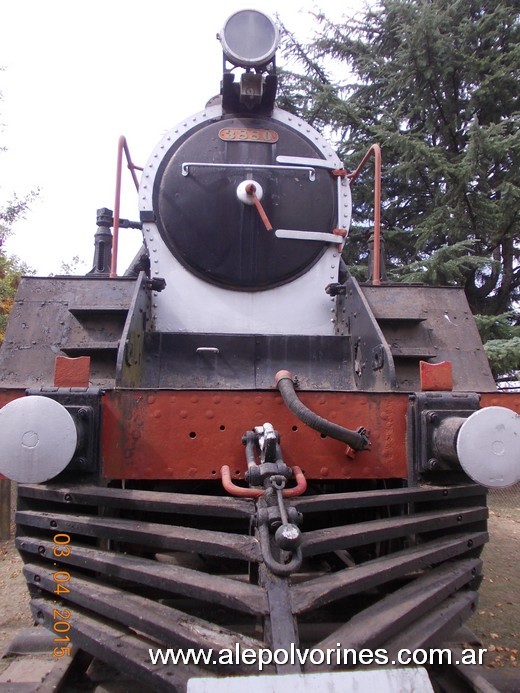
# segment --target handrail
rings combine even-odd
[[[223,465],[220,470],[221,474],[222,484],[225,490],[232,495],[245,498],[258,498],[265,493],[265,489],[246,487],[240,487],[233,482],[229,465]],[[299,466],[292,467],[294,477],[296,482],[296,486],[289,488],[284,488],[282,494],[284,498],[293,497],[301,495],[307,490],[307,482],[303,473]]]
[[[143,171],[143,168],[135,165],[132,161],[125,136],[119,136],[118,147],[116,177],[116,185],[114,209],[114,217],[111,261],[110,278],[117,278],[117,262],[118,244],[121,191],[122,167],[123,151],[126,157],[127,166],[131,173],[137,192],[139,189],[139,182],[135,173],[135,170]]]
[[[381,147],[377,144],[373,144],[366,153],[357,168],[346,176],[351,183],[355,182],[364,166],[371,156],[374,156],[374,233],[373,284],[380,285],[381,262],[380,255],[380,219],[381,197]],[[118,146],[116,177],[116,188],[114,208],[114,218],[110,278],[117,277],[117,262],[121,189],[123,151],[126,157],[127,166],[130,171],[137,190],[139,189],[139,182],[135,173],[136,170],[143,171],[142,167],[137,166],[133,163],[125,136],[119,137]]]
[[[374,156],[374,244],[373,267],[373,277],[372,284],[376,285],[380,285],[381,262],[380,253],[380,226],[381,204],[381,147],[377,144],[373,144],[366,153],[357,168],[351,173],[347,174],[347,177],[351,183],[355,182],[364,166],[371,156]]]

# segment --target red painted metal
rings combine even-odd
[[[245,432],[268,421],[280,432],[284,461],[288,466],[301,468],[307,479],[342,479],[407,478],[406,449],[406,417],[408,398],[407,393],[374,393],[304,392],[298,393],[303,403],[321,416],[351,429],[364,425],[368,429],[371,442],[370,450],[358,452],[353,460],[342,442],[321,435],[303,424],[288,409],[277,391],[204,391],[134,390],[109,390],[102,399],[102,468],[104,477],[116,479],[218,479],[223,462],[229,466],[232,479],[243,479],[247,468],[241,439]]]
[[[336,235],[343,237],[343,238],[347,236],[347,232],[345,229],[335,228],[332,231],[333,234]],[[341,253],[342,249],[342,245],[340,242],[337,247],[339,253]]]
[[[374,144],[369,149],[356,169],[347,175],[351,183],[355,182],[366,162],[373,156],[374,158],[374,246],[373,269],[373,275],[372,284],[376,285],[380,285],[381,266],[380,253],[380,229],[381,207],[381,149],[378,144]]]
[[[20,397],[25,396],[25,390],[19,389],[6,389],[4,390],[0,390],[0,408],[1,408],[10,402]],[[0,474],[0,479],[7,479],[4,475]]]
[[[135,173],[136,169],[142,171],[142,167],[136,166],[132,160],[125,136],[120,136],[118,143],[118,148],[116,174],[116,187],[114,209],[114,220],[112,246],[112,252],[110,278],[117,277],[117,264],[118,246],[119,224],[120,210],[121,188],[122,168],[123,152],[127,161],[127,166],[130,171],[137,191],[139,190],[139,182]]]
[[[54,387],[88,387],[90,380],[90,356],[84,356],[73,358],[58,355],[55,360]]]
[[[283,490],[282,495],[286,498],[291,497],[295,497],[301,495],[306,492],[307,486],[307,482],[304,475],[303,471],[297,466],[292,468],[296,484],[294,487],[287,488]]]
[[[246,498],[260,498],[264,493],[264,489],[245,487],[240,487],[233,482],[231,478],[231,472],[228,465],[223,465],[220,470],[223,488],[229,493],[234,496]]]
[[[8,403],[20,397],[25,396],[25,389],[5,389],[0,391],[0,408],[4,406]]]
[[[481,399],[480,401],[481,407],[494,406],[500,406],[511,409],[520,415],[520,393],[504,392],[497,391],[493,393],[485,393],[481,395]]]
[[[252,199],[254,204],[265,227],[267,231],[272,231],[273,227],[256,193],[256,186],[252,183],[246,186],[246,192]]]
[[[449,360],[438,363],[429,363],[424,361],[420,361],[420,382],[422,391],[453,391],[453,381],[452,364]]]
[[[231,478],[231,473],[228,464],[221,467],[221,471],[222,484],[225,490],[233,496],[249,498],[258,498],[264,494],[264,490],[248,487],[246,488],[236,485]],[[295,497],[303,494],[307,488],[307,482],[303,473],[299,467],[293,467],[293,472],[296,482],[296,486],[282,490],[283,497]]]

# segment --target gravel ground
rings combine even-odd
[[[489,521],[490,541],[483,550],[484,577],[480,590],[479,606],[477,612],[467,624],[476,634],[488,650],[485,661],[487,667],[520,666],[520,535],[520,484],[510,489],[490,492],[489,499],[490,516]]]

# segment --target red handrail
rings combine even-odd
[[[357,168],[346,176],[351,183],[355,182],[364,166],[371,156],[374,156],[374,251],[373,284],[379,285],[381,264],[380,255],[380,219],[381,197],[381,148],[377,143],[369,148]],[[117,262],[120,206],[121,192],[122,164],[123,151],[126,157],[127,166],[130,171],[137,191],[140,187],[134,170],[144,170],[133,163],[125,136],[120,136],[118,143],[116,178],[116,188],[114,208],[114,218],[111,265],[110,278],[117,277]]]
[[[231,477],[230,467],[224,464],[221,468],[221,476],[224,489],[233,496],[248,498],[258,498],[264,494],[264,489],[245,487],[240,487],[234,483]],[[284,498],[298,496],[303,494],[307,488],[307,482],[303,473],[299,466],[292,467],[296,483],[296,487],[286,488],[283,489],[282,494]]]
[[[126,157],[127,166],[131,173],[137,192],[139,189],[139,182],[135,173],[136,170],[143,171],[142,167],[136,166],[132,161],[125,136],[121,135],[119,139],[118,144],[117,164],[116,175],[116,185],[114,209],[114,223],[113,228],[112,251],[110,277],[112,278],[117,277],[117,263],[118,245],[119,225],[120,209],[121,189],[122,167],[123,151]]]
[[[356,180],[364,166],[371,156],[374,156],[374,245],[373,268],[373,276],[372,283],[376,285],[380,285],[381,262],[380,255],[380,224],[381,202],[381,147],[377,144],[373,144],[369,149],[354,172],[347,174],[347,177],[352,184]]]

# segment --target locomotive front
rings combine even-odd
[[[189,679],[235,674],[313,673],[370,664],[400,664],[399,652],[437,646],[470,616],[476,607],[487,514],[484,485],[501,486],[518,481],[519,397],[498,395],[462,289],[398,285],[382,281],[379,262],[373,262],[373,282],[359,285],[341,259],[351,217],[351,186],[358,172],[347,172],[322,136],[301,119],[276,107],[275,53],[279,29],[262,13],[247,9],[229,17],[220,35],[225,60],[221,96],[164,135],[144,167],[139,188],[139,210],[144,244],[138,260],[123,277],[114,276],[109,240],[123,222],[107,208],[99,211],[94,268],[86,277],[23,278],[0,356],[0,402],[1,472],[20,482],[17,536],[35,619],[55,633],[56,657],[71,657],[71,643],[154,690],[185,690]],[[187,665],[155,664],[157,648],[194,649],[208,654]],[[342,673],[331,685],[346,685]]]

